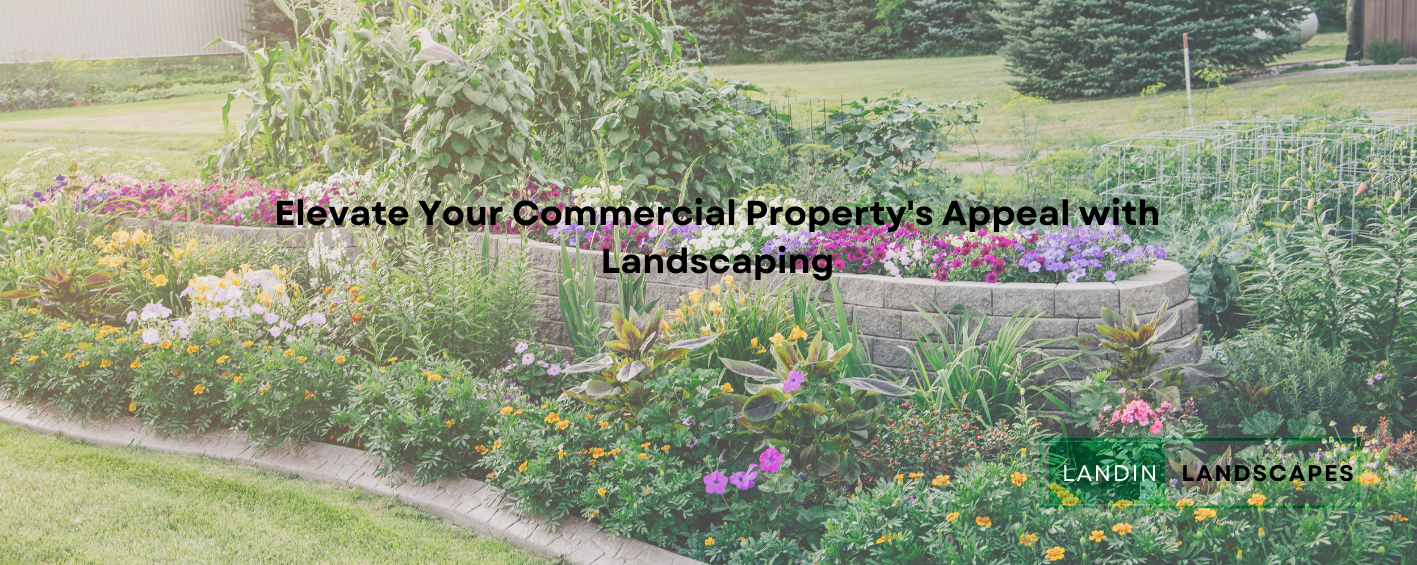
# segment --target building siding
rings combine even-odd
[[[184,56],[238,52],[225,44],[207,46],[213,39],[220,38],[243,43],[247,0],[2,0],[0,10],[0,60],[6,62]]]
[[[1406,46],[1408,56],[1417,56],[1417,0],[1366,0],[1363,7],[1364,43],[1376,40],[1399,40]]]

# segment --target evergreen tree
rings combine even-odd
[[[1193,70],[1207,67],[1220,69],[1261,66],[1295,49],[1294,41],[1286,35],[1305,13],[1293,7],[1291,0],[1149,0],[1142,2],[1123,0],[1000,0],[1000,10],[995,13],[1006,40],[1000,53],[1006,58],[1008,70],[1017,78],[1009,83],[1020,93],[1052,99],[1085,96],[1136,94],[1152,84],[1180,85],[1185,80],[1182,53],[1182,33],[1189,33]],[[1257,29],[1270,33],[1270,40],[1255,36]]]
[[[756,6],[751,6],[748,10],[749,14],[746,19],[748,39],[744,48],[750,52],[763,54],[765,58],[773,58],[796,43],[800,32],[802,15],[808,3],[807,0],[760,0]]]
[[[802,20],[801,33],[797,43],[798,52],[805,58],[819,60],[856,60],[889,58],[899,53],[904,43],[888,24],[877,17],[878,11],[876,0],[816,0],[810,4]]]

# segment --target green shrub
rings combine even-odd
[[[604,106],[606,114],[595,123],[606,139],[606,165],[612,178],[630,179],[639,185],[682,186],[688,190],[686,198],[701,197],[714,202],[732,196],[743,178],[753,172],[745,163],[737,141],[741,131],[748,126],[748,118],[732,105],[742,100],[744,90],[758,90],[745,83],[732,82],[719,86],[713,84],[700,72],[683,72],[645,80],[629,86]]]
[[[507,404],[520,402],[523,398],[516,386],[473,378],[465,364],[439,357],[419,360],[404,360],[385,365],[355,361],[351,363],[360,369],[348,380],[359,382],[356,386],[345,385],[348,401],[332,418],[333,425],[343,432],[342,441],[360,446],[380,459],[379,475],[388,475],[405,465],[411,465],[415,481],[426,482],[446,477],[478,476],[482,452],[475,448],[489,444],[494,412]]]
[[[1263,65],[1297,48],[1287,29],[1306,14],[1281,0],[1252,0],[1195,4],[1180,0],[1169,0],[1142,4],[1112,0],[1098,2],[1079,0],[1002,0],[996,14],[1006,42],[1001,50],[1015,79],[1009,83],[1022,94],[1052,99],[1114,95],[1134,95],[1157,83],[1176,84],[1185,73],[1179,52],[1182,32],[1189,32],[1192,59],[1217,68],[1247,67]],[[1258,28],[1272,37],[1264,40],[1255,33]]]
[[[898,92],[889,96],[872,100],[867,98],[849,102],[838,108],[830,109],[826,125],[822,126],[821,131],[833,150],[841,152],[843,161],[839,163],[847,172],[864,178],[879,174],[893,175],[897,172],[912,173],[932,163],[937,152],[947,151],[950,138],[964,130],[973,131],[978,121],[977,112],[983,104],[966,101],[945,101],[938,105],[928,104]]]
[[[1365,464],[1381,461],[1376,453],[1351,453],[1346,446],[1322,457],[1297,457],[1294,464],[1332,464],[1356,454],[1354,482],[1330,483],[1330,488],[1298,490],[1288,481],[1242,483],[1207,494],[1165,487],[1161,498],[1129,506],[1038,508],[1039,472],[1030,460],[975,464],[955,474],[946,485],[935,485],[929,477],[891,481],[837,500],[836,514],[826,523],[826,532],[812,562],[834,565],[861,563],[924,564],[963,563],[1046,563],[1049,550],[1063,553],[1059,562],[1071,563],[1306,562],[1333,563],[1410,559],[1417,551],[1413,541],[1417,528],[1392,516],[1410,517],[1417,507],[1413,489],[1417,476],[1410,471],[1370,473],[1377,484],[1361,487],[1357,476]],[[1249,502],[1254,494],[1264,494],[1262,509]],[[1352,508],[1359,497],[1372,505]],[[1284,508],[1304,500],[1309,506]],[[1264,456],[1281,457],[1273,448]]]
[[[1388,65],[1395,64],[1406,55],[1406,47],[1399,39],[1387,40],[1374,40],[1367,43],[1364,49],[1365,58],[1370,59],[1376,64],[1381,65]]]
[[[1330,349],[1312,340],[1287,339],[1256,331],[1225,343],[1215,352],[1225,369],[1225,393],[1210,396],[1206,402],[1208,419],[1219,425],[1237,425],[1248,416],[1262,410],[1272,410],[1290,421],[1302,421],[1310,412],[1318,411],[1322,418],[1348,423],[1371,420],[1370,415],[1361,413],[1361,392],[1357,386],[1367,367],[1345,363],[1348,353],[1345,347]]]
[[[1036,423],[1020,424],[1001,423],[990,425],[981,424],[967,408],[953,409],[930,409],[907,403],[906,407],[888,417],[877,438],[862,449],[864,456],[884,461],[889,469],[887,477],[873,477],[879,481],[900,473],[922,473],[931,478],[940,475],[948,475],[978,459],[990,461],[1015,453],[1021,448],[1032,446],[1039,432]]]
[[[536,314],[533,274],[525,253],[515,253],[500,259],[488,256],[476,239],[456,241],[442,248],[426,242],[399,248],[370,250],[378,255],[365,258],[380,267],[361,271],[355,282],[366,299],[374,304],[362,318],[374,359],[408,358],[445,352],[483,371],[496,367],[510,356],[515,337],[529,334]]]
[[[1372,235],[1350,240],[1336,224],[1297,225],[1291,230],[1277,230],[1258,239],[1251,260],[1252,269],[1245,275],[1245,306],[1255,325],[1294,339],[1311,339],[1332,350],[1344,345],[1357,358],[1373,362],[1387,359],[1402,369],[1417,361],[1417,310],[1409,306],[1417,292],[1417,214],[1404,217],[1381,213],[1367,225]]]
[[[336,439],[331,416],[346,404],[358,381],[358,372],[366,362],[341,349],[325,345],[323,337],[306,336],[294,342],[281,345],[230,344],[231,358],[243,360],[231,369],[220,370],[224,365],[215,365],[213,379],[226,390],[226,424],[245,431],[248,440],[269,448],[288,440],[298,443],[313,440],[332,441]]]

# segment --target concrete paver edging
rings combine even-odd
[[[139,447],[177,454],[198,455],[328,483],[359,487],[376,494],[391,496],[482,536],[506,539],[513,546],[544,557],[566,556],[575,565],[699,565],[703,563],[636,540],[607,535],[585,520],[570,515],[558,521],[556,532],[547,531],[539,518],[522,514],[506,504],[498,504],[498,489],[474,479],[448,479],[420,486],[398,477],[376,477],[377,460],[366,452],[336,445],[312,442],[296,450],[284,446],[263,452],[245,442],[243,432],[226,430],[164,438],[144,430],[138,419],[127,417],[109,421],[90,422],[59,419],[50,409],[0,401],[0,423],[23,426],[42,434],[57,434],[100,446]]]

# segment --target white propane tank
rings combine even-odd
[[[1301,45],[1306,43],[1312,39],[1317,33],[1319,26],[1319,22],[1317,17],[1313,10],[1306,7],[1296,7],[1295,9],[1306,11],[1308,15],[1293,28],[1289,36]],[[1272,37],[1262,30],[1255,30],[1255,36],[1261,39],[1268,39]]]

